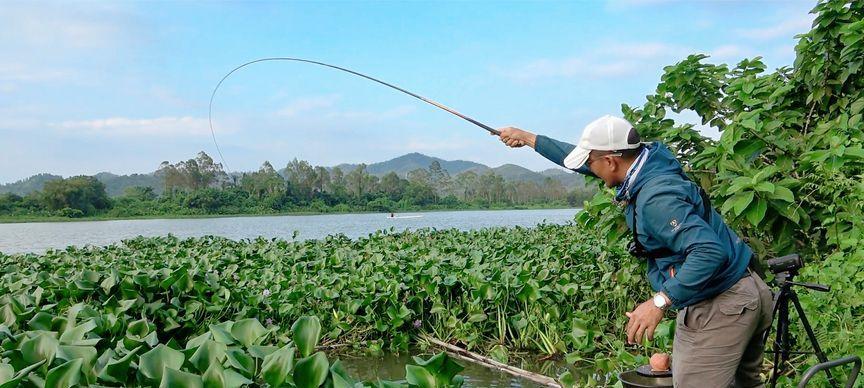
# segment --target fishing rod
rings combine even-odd
[[[208,121],[212,137],[218,153],[227,171],[228,167],[220,148],[217,142],[215,132],[212,123],[212,112],[213,102],[217,91],[224,81],[232,74],[242,68],[259,62],[272,61],[289,61],[300,62],[318,65],[342,71],[365,78],[404,93],[448,112],[458,117],[484,129],[494,135],[500,135],[500,132],[493,128],[444,105],[394,85],[364,74],[345,68],[321,62],[306,59],[285,57],[268,57],[254,60],[247,62],[236,67],[226,74],[219,82],[214,89],[211,95],[208,111]]]

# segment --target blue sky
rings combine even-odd
[[[154,171],[160,162],[186,160],[202,150],[216,156],[207,124],[207,107],[211,90],[227,70],[258,57],[285,56],[319,60],[370,74],[440,102],[495,127],[513,125],[574,143],[584,125],[602,114],[620,114],[620,103],[639,104],[656,86],[663,67],[694,53],[710,54],[712,62],[733,64],[746,57],[762,56],[770,68],[792,65],[796,34],[808,31],[814,1],[704,1],[620,0],[603,2],[127,2],[4,2],[0,9],[0,184],[43,172],[65,175]],[[230,170],[255,170],[267,159],[279,169],[295,157],[321,165],[383,161],[412,151],[448,159],[466,159],[494,166],[512,162],[538,171],[554,166],[529,149],[507,149],[481,129],[414,99],[368,81],[328,69],[293,63],[262,63],[245,68],[227,80],[214,103],[214,127]]]

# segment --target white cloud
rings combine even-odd
[[[95,58],[116,60],[118,48],[136,44],[135,24],[124,9],[111,3],[78,3],[4,2],[0,15],[0,50],[0,86],[6,90],[23,83],[41,83],[73,80],[81,83],[84,73],[93,72],[85,66],[75,70],[71,64],[77,61],[95,62]]]
[[[295,117],[307,112],[329,108],[331,108],[341,99],[341,95],[327,95],[323,96],[316,96],[301,98],[292,101],[284,107],[275,112],[278,116],[289,117]]]
[[[328,119],[335,120],[345,123],[347,127],[359,124],[374,124],[397,119],[408,116],[417,110],[414,106],[403,105],[380,111],[368,111],[358,110],[338,111],[330,112],[325,115]]]
[[[679,59],[691,51],[686,47],[656,42],[634,43],[614,43],[602,44],[586,50],[580,55],[557,59],[539,59],[531,61],[507,70],[497,70],[499,74],[517,81],[531,81],[547,78],[568,78],[579,77],[596,79],[634,75],[644,71],[659,69],[659,64],[673,61]]]
[[[775,24],[766,27],[746,29],[736,29],[735,32],[739,37],[750,39],[763,40],[769,40],[778,38],[791,39],[797,34],[804,33],[810,30],[814,16],[809,14],[804,16],[798,16],[783,20]]]
[[[128,27],[125,11],[110,3],[60,3],[52,5],[35,2],[6,2],[3,6],[3,15],[0,30],[4,36],[15,38],[8,41],[3,45],[18,45],[22,47],[35,47],[50,48],[54,50],[73,49],[100,49],[113,47],[124,34]]]
[[[117,136],[139,136],[143,137],[164,136],[197,136],[210,135],[207,118],[186,117],[164,117],[144,119],[136,119],[121,117],[88,120],[68,121],[50,124],[49,126],[59,131],[71,134]],[[223,133],[227,131],[224,129],[219,130]]]
[[[19,82],[47,82],[70,78],[74,74],[70,71],[66,70],[45,68],[41,66],[37,67],[14,63],[0,63],[0,83],[6,83],[6,85]]]

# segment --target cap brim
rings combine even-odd
[[[577,169],[583,166],[587,160],[589,156],[591,150],[582,148],[577,146],[570,154],[568,154],[563,163],[566,168],[571,169]]]

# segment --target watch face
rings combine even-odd
[[[659,308],[663,308],[665,306],[666,302],[664,298],[660,295],[655,295],[653,299],[654,305]]]

